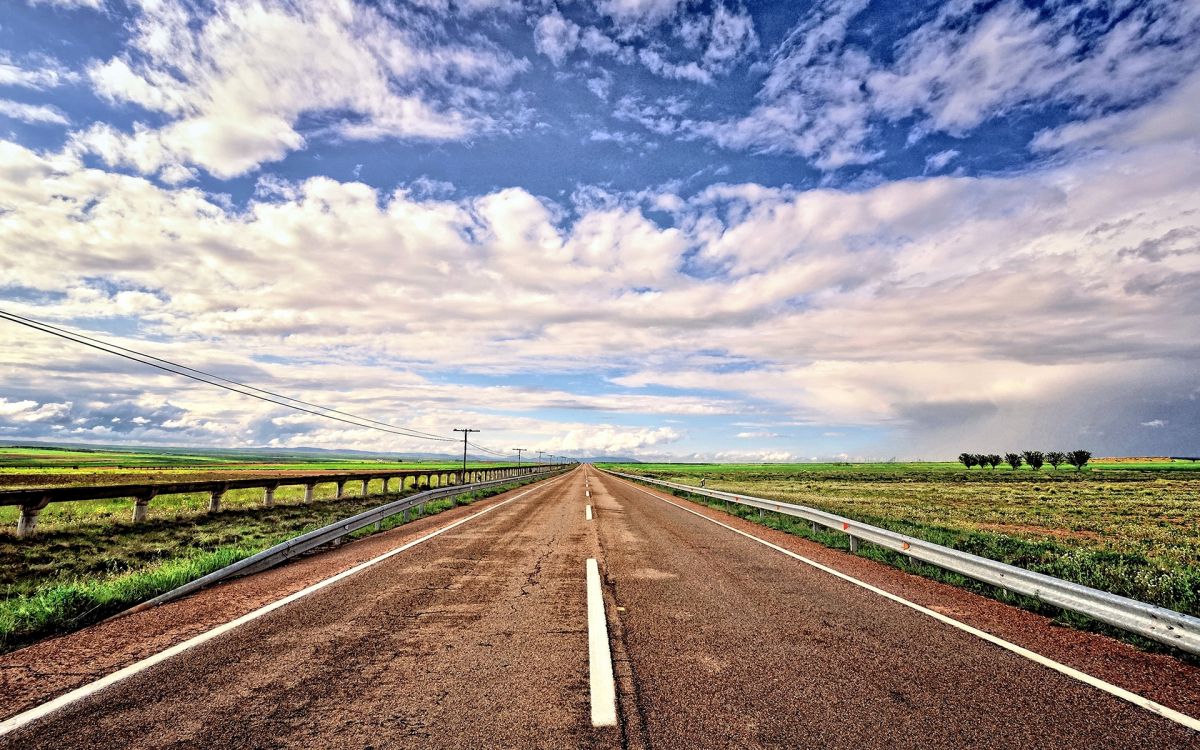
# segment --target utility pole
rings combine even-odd
[[[517,453],[518,461],[518,470],[521,465],[521,454],[527,450],[522,448],[515,448],[511,449]]]
[[[545,451],[535,451],[538,455],[538,464],[542,464],[544,461],[543,457],[545,453]]]
[[[480,430],[467,428],[463,429],[454,428],[453,431],[463,433],[463,461],[462,465],[463,477],[460,481],[465,482],[467,463],[467,448],[469,433],[476,433]]]

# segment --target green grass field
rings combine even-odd
[[[737,492],[809,506],[962,550],[1195,615],[1200,615],[1200,477],[1189,463],[1177,462],[1149,468],[1139,464],[1099,464],[1078,472],[1072,469],[1048,470],[970,469],[957,464],[855,464],[738,465],[662,464],[612,465],[614,469],[695,485],[703,478],[708,488]],[[830,533],[820,540],[836,546],[846,546],[844,535]],[[807,524],[797,524],[787,530],[810,536]],[[903,565],[906,557],[882,555],[878,557]]]

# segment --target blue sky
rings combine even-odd
[[[962,450],[1087,447],[1098,453],[1194,454],[1200,439],[1200,218],[1200,10],[1194,2],[748,3],[669,0],[340,2],[40,0],[11,3],[0,25],[0,297],[6,310],[76,327],[270,388],[436,433],[471,423],[485,445],[656,458],[771,460],[951,456]],[[421,450],[428,446],[247,403],[7,328],[0,358],[0,438],[215,445],[266,445]]]

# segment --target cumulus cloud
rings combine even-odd
[[[165,126],[138,125],[129,133],[101,123],[76,135],[75,146],[98,154],[110,165],[130,166],[148,174],[172,165],[196,165],[221,178],[239,175],[305,146],[309,135],[297,128],[302,114],[329,113],[335,117],[329,131],[343,138],[373,140],[388,137],[440,141],[461,139],[497,126],[494,116],[485,112],[524,63],[481,39],[468,44],[441,39],[436,26],[421,26],[414,16],[399,22],[364,4],[251,0],[220,4],[211,14],[202,14],[190,4],[170,0],[140,6],[128,51],[90,66],[87,73],[97,94],[116,104],[129,104],[167,117]]]
[[[557,66],[562,64],[568,55],[578,46],[580,38],[580,26],[565,18],[556,8],[552,13],[543,16],[536,24],[534,32],[534,40],[537,51],[546,56]]]
[[[605,424],[576,430],[570,430],[546,445],[546,450],[562,450],[575,455],[598,454],[614,454],[631,453],[637,456],[650,448],[675,442],[683,437],[682,433],[672,428],[666,427],[647,429],[617,428]]]
[[[381,187],[321,175],[297,180],[265,172],[239,201],[205,190],[201,174],[238,175],[307,145],[314,133],[299,124],[315,111],[337,137],[418,136],[387,119],[408,95],[426,103],[436,122],[458,121],[466,134],[488,129],[488,101],[523,63],[482,43],[465,50],[430,27],[404,25],[372,8],[242,1],[198,20],[191,6],[165,2],[135,20],[135,46],[90,68],[92,85],[142,124],[91,123],[56,153],[0,140],[0,276],[6,309],[77,326],[138,334],[118,341],[255,383],[432,432],[472,423],[506,444],[580,452],[696,455],[688,427],[713,417],[743,421],[722,439],[771,441],[768,450],[702,454],[741,461],[807,456],[800,433],[853,438],[870,429],[893,437],[879,452],[946,452],[1034,435],[1056,445],[1150,454],[1196,438],[1200,307],[1200,220],[1195,72],[1139,68],[1172,44],[1135,8],[1088,46],[1072,47],[1083,32],[1070,25],[1052,93],[1035,74],[1059,49],[1048,42],[1046,20],[1004,2],[962,25],[944,10],[921,20],[885,67],[847,41],[862,3],[829,3],[789,37],[767,71],[755,121],[705,122],[703,105],[678,95],[613,95],[616,77],[587,67],[599,98],[613,98],[616,118],[662,136],[804,153],[827,165],[870,160],[876,122],[915,122],[919,133],[961,133],[1037,98],[1077,112],[1079,122],[1045,130],[1034,145],[1055,157],[1023,171],[974,176],[958,169],[959,147],[929,155],[924,176],[848,188],[676,182],[630,191],[584,184],[558,201],[512,185],[475,193],[424,177]],[[428,444],[329,423],[229,397],[21,332],[0,355],[6,387],[0,414],[5,435],[212,444],[428,449]],[[713,77],[747,48],[753,30],[715,6],[708,15],[676,11],[678,50],[638,37],[666,65],[688,64]],[[542,54],[563,65],[573,56],[622,55],[634,42],[543,10]],[[578,138],[650,148],[639,128],[609,125],[582,130]],[[916,59],[933,53],[966,69],[924,76]],[[1111,92],[1092,77],[1101,58],[1116,73]],[[1134,106],[1108,109],[1138,87],[1151,92]],[[1030,48],[1008,86],[1003,62]],[[625,15],[641,28],[663,10]],[[429,13],[460,14],[453,3],[432,4]],[[575,387],[584,376],[603,382],[599,389]],[[540,387],[513,384],[534,371]],[[283,38],[281,57],[261,45]]]

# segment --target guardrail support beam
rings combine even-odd
[[[36,528],[38,516],[47,503],[43,502],[38,504],[22,505],[17,528],[17,538],[24,538],[33,534]]]
[[[148,514],[148,505],[155,495],[152,493],[148,493],[143,495],[135,496],[132,518],[133,523],[140,523],[146,521]]]
[[[304,498],[303,502],[306,504],[312,503],[314,498],[315,484],[306,484]]]
[[[208,512],[213,513],[221,511],[221,504],[225,490],[213,490],[210,495],[210,499],[208,507]]]
[[[272,486],[268,486],[264,488],[263,503],[264,507],[273,507],[275,502],[275,493],[276,487]]]
[[[362,488],[361,497],[368,497],[368,488],[370,479],[362,479]]]
[[[849,548],[851,553],[858,553],[860,545],[860,539],[850,534],[849,539]]]
[[[346,482],[344,480],[336,482],[336,498],[340,499],[344,497],[344,491]]]

